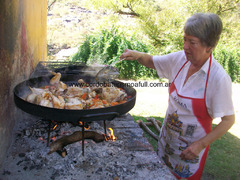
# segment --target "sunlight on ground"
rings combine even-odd
[[[168,99],[168,88],[166,87],[133,87],[137,90],[137,94],[136,103],[134,107],[129,113],[132,115],[146,117],[150,117],[157,116],[164,117],[167,109]],[[229,131],[230,133],[239,138],[240,138],[240,94],[239,96],[240,88],[240,84],[233,84],[233,101],[236,115],[236,119],[235,123]],[[216,119],[212,122],[217,125],[220,121],[220,119]],[[158,82],[156,81],[150,81],[153,82]],[[129,81],[124,81],[127,82]]]
[[[166,87],[133,87],[137,90],[137,94],[136,103],[134,107],[130,112],[130,114],[138,116],[148,117],[157,116],[164,117],[167,109],[168,95],[168,88]],[[158,83],[158,81],[152,81],[150,82],[157,83]]]
[[[239,96],[240,88],[240,84],[237,84],[233,83],[233,100],[235,111],[235,123],[229,131],[231,134],[239,138],[240,140],[240,94]],[[214,124],[218,124],[220,121],[220,119],[217,119],[213,121]]]

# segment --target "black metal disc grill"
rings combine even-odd
[[[112,83],[117,87],[123,88],[126,92],[129,97],[128,101],[122,104],[117,105],[103,108],[89,109],[76,110],[64,109],[51,108],[35,104],[25,101],[25,96],[31,93],[30,87],[34,87],[39,88],[48,85],[50,80],[53,76],[51,75],[50,71],[59,72],[62,74],[61,80],[68,85],[77,84],[78,79],[83,79],[87,83],[96,83],[95,78],[96,73],[103,67],[95,66],[85,66],[87,65],[65,62],[40,62],[31,76],[31,78],[18,84],[14,89],[14,100],[17,107],[26,112],[33,115],[43,118],[43,120],[49,121],[48,134],[47,145],[49,145],[49,136],[50,136],[52,120],[59,122],[69,122],[82,127],[82,153],[84,156],[84,135],[86,123],[94,121],[104,121],[104,127],[105,135],[107,135],[106,128],[106,121],[111,121],[116,117],[124,114],[131,110],[134,107],[136,98],[136,91],[134,88],[125,86],[125,84],[119,81],[113,80]],[[82,125],[78,124],[81,120]]]

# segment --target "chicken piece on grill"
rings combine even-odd
[[[29,87],[33,94],[41,95],[42,94],[46,92],[46,90],[41,88],[37,88],[33,87],[34,88]]]
[[[65,104],[65,109],[83,109],[84,107],[84,103],[77,98],[68,98],[66,103]]]
[[[89,98],[95,98],[97,94],[95,91],[91,91],[89,94]]]
[[[117,97],[116,95],[115,100],[114,98],[112,102],[119,102],[124,100],[127,96],[127,94],[125,92],[121,91],[119,91]]]
[[[57,96],[57,97],[53,95],[52,98],[53,102],[52,100],[53,106],[55,108],[64,109],[65,105],[65,102],[62,96]]]
[[[61,81],[58,81],[60,82],[56,85],[57,87],[58,88],[62,91],[66,89],[67,89],[67,85]]]
[[[33,88],[29,87],[32,92],[33,93],[29,94],[26,98],[26,101],[37,104],[39,104],[40,101],[46,97],[47,97],[46,100],[48,97],[48,93],[51,93],[46,90],[41,88]]]
[[[83,85],[79,87],[73,86],[67,87],[67,85],[61,81],[60,82],[61,74],[59,73],[53,73],[54,77],[50,81],[50,86],[46,86],[42,88],[29,88],[33,92],[24,99],[29,102],[37,104],[43,106],[56,108],[61,109],[87,109],[102,108],[116,105],[120,103],[120,104],[126,101],[127,97],[127,93],[122,89],[114,86],[102,87],[88,87],[84,80],[80,79],[77,81]]]
[[[43,97],[39,95],[37,96],[37,100],[36,104],[43,106],[50,107],[52,108],[53,106],[53,104],[51,100],[43,98]]]
[[[52,85],[54,85],[58,84],[61,78],[61,73],[58,72],[58,73],[53,72],[51,73],[55,76],[51,78],[50,83]]]
[[[83,93],[87,92],[85,93],[89,94],[91,92],[91,88],[90,87],[86,87],[84,88],[83,89]]]
[[[103,99],[107,100],[109,103],[114,102],[120,101],[127,97],[127,94],[119,89],[120,88],[112,87],[105,87],[107,88],[103,88],[103,93],[102,91],[103,97]]]
[[[46,90],[40,95],[45,99],[51,101],[52,101],[53,94],[50,92]]]
[[[36,99],[38,95],[34,93],[29,94],[26,98],[26,102],[27,101],[31,103],[35,103],[36,101]]]
[[[78,82],[81,86],[82,85],[86,84],[86,83],[83,79],[79,79]]]
[[[103,101],[98,101],[100,102],[96,102],[92,107],[91,105],[90,109],[100,108],[104,108],[105,107],[103,103],[101,102]]]
[[[83,95],[84,93],[83,94],[83,89],[79,87],[72,86],[70,87],[69,87],[65,90],[67,90],[65,94],[65,96],[72,97],[79,97]]]

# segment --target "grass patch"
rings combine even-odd
[[[214,142],[210,145],[210,148],[205,167],[204,172],[208,173],[209,174],[214,175],[214,179],[223,180],[229,179],[232,180],[239,180],[240,178],[240,158],[239,154],[240,146],[240,139],[228,132],[219,139]],[[213,125],[213,129],[215,126],[217,125]]]
[[[155,151],[157,151],[157,141],[153,138],[147,133],[145,131],[144,136],[145,137],[146,137],[151,145],[152,145]],[[132,115],[133,118],[135,122],[140,119],[144,122],[148,122],[147,121],[145,117]],[[156,134],[158,134],[158,132],[156,130],[153,126],[148,126],[150,130]],[[160,121],[163,122],[164,118],[160,117],[152,117],[155,118],[155,119]]]

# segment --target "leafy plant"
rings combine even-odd
[[[143,52],[150,52],[150,47],[142,43],[133,36],[129,39],[126,38],[123,33],[119,33],[115,27],[110,30],[102,30],[101,33],[93,35],[88,35],[85,40],[80,47],[77,53],[72,57],[72,61],[79,61],[84,63],[88,65],[97,64],[110,64],[115,61],[119,59],[119,56],[123,53],[125,49],[132,49],[137,50]],[[115,66],[119,69],[120,74],[120,78],[130,78],[151,77],[153,78],[157,76],[156,72],[141,65],[135,61],[122,61]]]
[[[214,56],[223,67],[230,76],[233,82],[240,82],[240,50],[235,49],[233,48],[227,47],[224,45],[219,45],[214,52]]]

